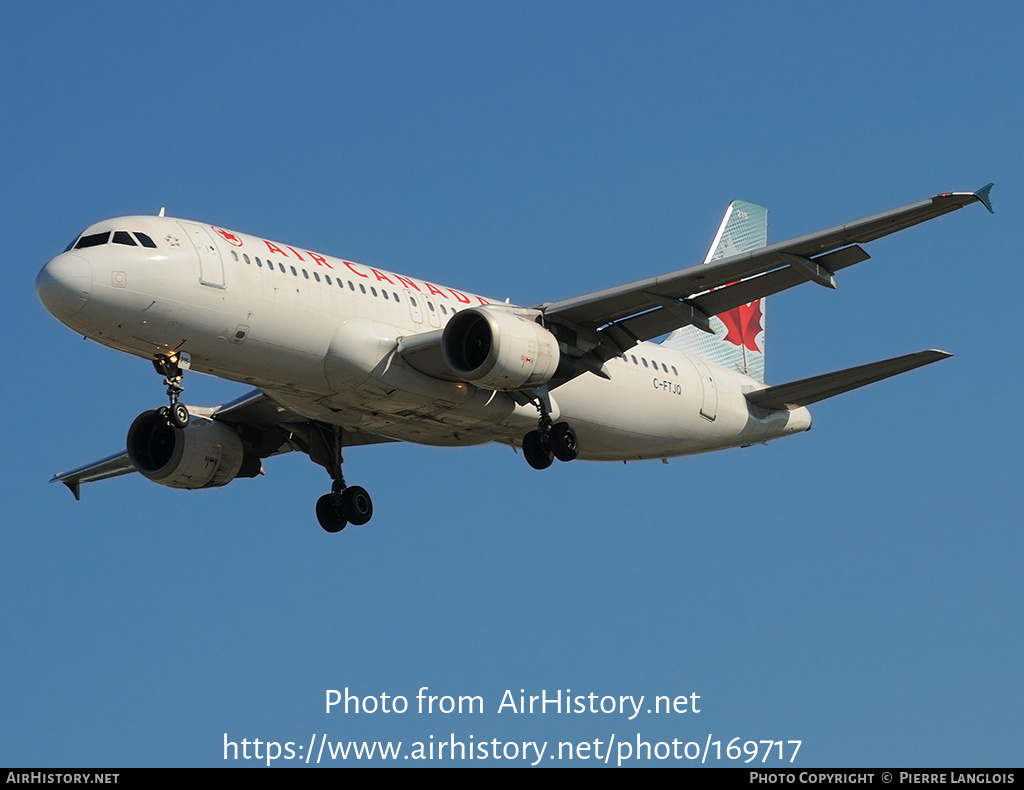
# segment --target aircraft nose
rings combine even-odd
[[[56,257],[46,264],[37,276],[36,287],[40,299],[49,312],[59,319],[69,318],[79,312],[85,305],[92,289],[92,270],[89,262],[81,256],[69,253],[65,253]]]

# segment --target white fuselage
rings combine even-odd
[[[464,445],[495,441],[520,444],[524,434],[537,426],[538,410],[518,404],[509,394],[482,389],[466,382],[441,380],[413,369],[396,352],[399,339],[442,329],[458,310],[492,303],[475,294],[211,226],[166,217],[139,217],[110,219],[90,227],[84,235],[113,231],[142,232],[155,241],[155,248],[111,242],[66,252],[51,261],[38,276],[38,292],[49,310],[73,330],[119,350],[147,358],[173,350],[189,353],[192,369],[255,386],[308,418],[406,441],[436,445]],[[587,372],[551,392],[553,419],[568,421],[578,435],[581,459],[620,460],[668,457],[756,443],[810,428],[808,410],[768,411],[749,404],[743,394],[763,385],[745,376],[653,343],[642,343],[604,365],[608,380]]]

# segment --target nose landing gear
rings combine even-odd
[[[187,407],[180,403],[178,399],[184,388],[182,382],[184,371],[178,362],[186,362],[187,368],[187,355],[180,355],[175,351],[168,355],[157,355],[153,360],[153,364],[158,374],[164,376],[164,382],[167,387],[167,394],[170,400],[170,405],[157,410],[160,417],[166,421],[168,425],[181,429],[187,427],[190,421],[190,417]]]

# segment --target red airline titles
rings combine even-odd
[[[482,305],[491,304],[482,297],[474,295],[470,296],[450,288],[443,290],[426,281],[422,281],[427,290],[428,295],[433,294],[450,300],[450,293],[459,303],[470,304],[474,298]],[[400,275],[385,273],[371,267],[363,267],[372,273],[377,282],[387,282],[393,286],[400,284],[404,287],[423,293],[422,289],[413,281]],[[306,250],[305,254],[319,266],[334,269],[325,257]],[[342,259],[341,264],[348,268],[355,275],[369,280],[372,276],[359,269],[356,264]],[[291,257],[282,247],[267,240],[262,240],[271,253],[287,258]],[[297,250],[287,245],[283,245],[299,260],[305,262],[305,258]]]

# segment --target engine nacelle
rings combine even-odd
[[[544,385],[554,376],[560,360],[560,353],[556,339],[549,331],[530,319],[509,310],[491,307],[477,307],[459,311],[446,325],[442,338],[442,348],[445,360],[454,373],[463,379],[483,388],[498,390],[516,390]]]
[[[252,477],[259,474],[261,466],[259,458],[245,452],[239,435],[229,427],[215,421],[194,421],[183,429],[172,427],[155,409],[140,414],[131,425],[127,439],[127,452],[132,463],[141,474],[159,484],[175,488],[192,489],[222,486],[239,476]]]

